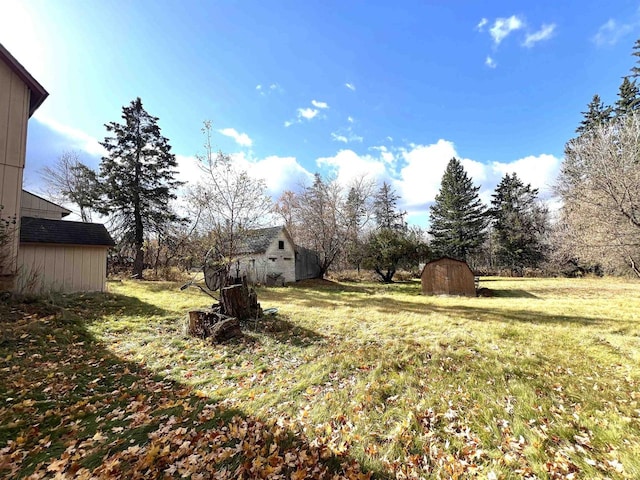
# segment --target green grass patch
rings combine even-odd
[[[416,281],[390,285],[312,281],[285,288],[262,289],[258,292],[263,308],[278,307],[278,314],[247,328],[245,338],[220,345],[184,336],[184,318],[188,310],[207,306],[211,299],[196,291],[178,291],[178,283],[129,281],[109,283],[110,294],[60,296],[45,300],[0,305],[0,370],[9,380],[0,384],[0,472],[22,477],[37,471],[75,475],[129,476],[133,472],[173,477],[202,473],[215,466],[230,478],[258,476],[258,471],[310,479],[336,473],[348,478],[410,476],[476,478],[495,474],[496,478],[640,478],[640,304],[640,283],[616,279],[517,279],[487,278],[481,284],[495,292],[492,298],[423,297]],[[239,438],[248,446],[238,450]]]

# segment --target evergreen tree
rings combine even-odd
[[[383,182],[382,186],[377,193],[374,200],[374,213],[378,228],[385,228],[395,230],[402,230],[406,229],[406,223],[404,220],[406,213],[397,209],[397,204],[399,197],[387,182]]]
[[[181,220],[170,208],[170,201],[176,198],[174,190],[183,183],[174,179],[177,163],[168,140],[163,136],[157,123],[158,119],[144,110],[140,97],[122,108],[123,123],[110,122],[104,126],[114,136],[109,136],[100,144],[107,150],[107,156],[103,157],[100,166],[100,174],[104,191],[104,201],[99,210],[103,213],[112,215],[122,240],[126,244],[133,246],[135,253],[133,268],[133,277],[141,279],[144,265],[143,245],[148,234],[161,228],[168,223]]]
[[[383,182],[374,199],[374,213],[377,225],[377,229],[369,235],[363,247],[363,265],[374,270],[384,283],[391,283],[396,272],[400,265],[419,262],[419,256],[425,252],[424,244],[419,237],[409,230],[404,219],[406,212],[398,210],[397,203],[400,198],[387,182]]]
[[[632,48],[632,56],[636,57],[636,65],[631,68],[631,76],[632,78],[636,78],[640,76],[640,39],[637,39],[634,44]]]
[[[505,175],[496,189],[492,199],[490,214],[493,220],[493,234],[495,239],[497,260],[499,264],[511,268],[513,272],[522,273],[522,269],[529,267],[534,268],[538,267],[544,257],[544,247],[543,236],[547,225],[547,211],[537,201],[538,189],[532,189],[530,184],[525,185],[515,173]]]
[[[345,252],[347,262],[356,266],[358,272],[363,258],[362,237],[362,229],[367,217],[368,199],[364,196],[362,191],[354,186],[350,187],[344,206],[344,214],[346,231],[345,232],[346,237]]]
[[[615,104],[614,113],[616,117],[622,117],[631,114],[640,109],[640,102],[639,91],[635,81],[630,81],[628,77],[624,77],[623,81],[619,88],[618,99]]]
[[[598,94],[594,94],[592,101],[587,105],[587,111],[583,112],[583,119],[576,130],[577,134],[582,134],[597,126],[607,123],[612,118],[612,108],[609,106],[605,106]]]
[[[478,195],[479,187],[475,187],[465,171],[460,161],[454,157],[449,161],[442,179],[440,191],[430,209],[430,221],[431,227],[429,231],[432,237],[431,248],[437,256],[447,256],[458,259],[466,260],[468,254],[478,247],[483,241],[485,234],[484,230],[487,224],[486,210]]]

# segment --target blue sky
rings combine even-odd
[[[612,104],[621,80],[633,64],[631,47],[640,34],[640,1],[445,2],[233,1],[0,1],[0,40],[51,93],[29,124],[26,187],[40,189],[38,170],[67,150],[80,150],[86,162],[96,167],[101,153],[98,141],[105,137],[104,123],[120,119],[121,107],[140,95],[147,111],[160,118],[159,123],[180,161],[182,179],[197,181],[198,175],[193,156],[202,151],[202,121],[213,121],[216,146],[265,179],[274,197],[286,188],[294,188],[316,171],[335,175],[344,183],[361,174],[392,181],[414,223],[424,225],[445,166],[451,156],[458,156],[481,189],[485,201],[503,174],[513,171],[544,192],[556,177],[565,143],[572,135],[594,92]]]

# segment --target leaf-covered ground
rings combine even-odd
[[[494,290],[495,298],[431,298],[420,296],[418,282],[390,285],[313,282],[289,288],[261,290],[258,295],[264,307],[279,307],[279,315],[247,327],[245,339],[215,346],[183,335],[184,312],[207,304],[208,298],[197,292],[180,292],[170,283],[123,282],[110,284],[111,294],[70,296],[0,304],[0,477],[65,478],[370,478],[640,478],[640,283],[609,280],[488,279],[483,285]]]

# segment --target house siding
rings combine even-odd
[[[64,217],[68,212],[67,210],[49,201],[48,201],[26,191],[22,191],[21,208],[21,216],[58,220]]]
[[[16,284],[16,290],[22,293],[46,293],[51,291],[68,293],[77,292],[106,291],[106,271],[107,247],[96,247],[65,245],[33,244],[21,244],[18,254],[18,262],[19,267]]]
[[[4,62],[0,62],[0,205],[5,206],[0,214],[4,218],[17,217],[17,224],[11,230],[12,238],[8,246],[8,260],[4,265],[0,265],[0,275],[10,275],[15,272],[18,246],[19,216],[21,205],[21,195],[26,143],[27,124],[29,113],[30,91],[25,83]]]

